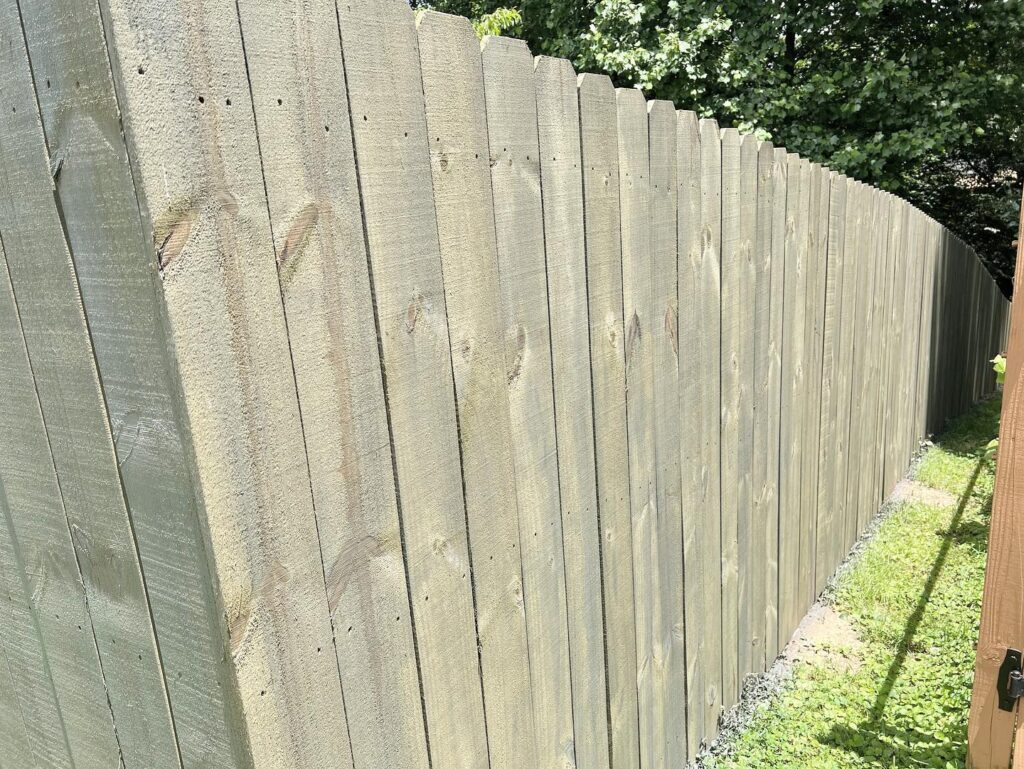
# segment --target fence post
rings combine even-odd
[[[1007,368],[1004,388],[996,482],[992,507],[990,538],[975,675],[968,730],[968,765],[973,769],[1002,769],[1010,767],[1016,715],[1016,702],[1011,712],[1000,709],[997,687],[1000,671],[1008,648],[1024,649],[1024,603],[1021,599],[1021,586],[1024,581],[1024,560],[1020,557],[1024,538],[1024,416],[1024,389],[1021,378],[1021,365],[1024,360],[1024,316],[1020,312],[1020,302],[1012,309],[1010,333],[1007,349]],[[1024,265],[1024,240],[1019,238],[1014,297],[1019,298],[1021,270]],[[1024,209],[1022,209],[1022,230],[1024,230]]]

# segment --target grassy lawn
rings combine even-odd
[[[860,640],[857,649],[836,649],[795,664],[791,678],[755,713],[749,726],[734,740],[727,754],[705,759],[704,767],[719,769],[739,767],[842,769],[849,767],[963,767],[966,753],[966,729],[984,572],[995,463],[986,457],[986,445],[997,434],[1000,402],[993,398],[960,419],[924,455],[913,476],[918,483],[952,496],[919,490],[892,512],[851,568],[840,577],[834,591],[834,609],[851,624]]]

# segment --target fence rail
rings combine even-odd
[[[722,711],[737,704],[745,678],[765,671],[928,435],[995,387],[987,362],[1006,339],[1008,306],[968,245],[902,200],[706,118],[530,52],[522,41],[490,37],[480,46],[468,20],[429,12],[416,18],[403,0],[2,1],[0,13],[0,423],[0,565],[5,611],[0,626],[0,766],[312,769],[471,769],[683,767],[716,732]]]

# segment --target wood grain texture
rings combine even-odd
[[[503,318],[506,375],[512,427],[515,474],[519,504],[523,573],[538,767],[561,768],[575,761],[569,638],[557,453],[550,322],[548,313],[547,282],[534,61],[525,42],[491,36],[483,45],[483,67],[502,312]]]
[[[634,614],[632,544],[627,436],[621,252],[619,212],[619,173],[617,117],[614,87],[607,76],[584,74],[578,78],[583,185],[595,448],[602,549],[606,661],[611,767],[636,767],[639,757]]]
[[[256,766],[349,767],[352,759],[337,659],[331,653],[333,634],[302,423],[295,382],[237,9],[186,1],[154,7],[116,1],[102,4],[135,179],[160,275],[171,338],[175,348],[211,540],[226,612],[234,668]]]
[[[0,391],[5,393],[5,405],[0,415],[0,484],[0,539],[4,540],[4,591],[12,601],[11,616],[4,621],[10,635],[6,644],[18,670],[35,658],[47,672],[40,680],[27,682],[24,690],[9,689],[5,698],[12,717],[20,697],[30,704],[50,693],[60,713],[56,725],[34,706],[25,708],[36,729],[48,728],[61,735],[50,749],[58,751],[65,742],[67,757],[54,755],[55,765],[116,766],[121,757],[82,577],[52,458],[6,263],[0,260],[0,360]],[[31,637],[14,634],[26,620],[31,620]]]
[[[742,432],[743,372],[751,358],[742,361],[745,335],[744,318],[748,305],[745,300],[747,259],[741,243],[740,222],[741,150],[739,133],[731,127],[721,130],[721,204],[722,214],[721,267],[721,581],[722,601],[722,707],[729,710],[738,701],[740,684],[739,675],[738,621],[739,609],[738,579],[739,565],[739,516],[743,496],[749,497],[749,473],[744,477],[742,446],[749,433]]]
[[[278,268],[278,279],[287,321],[334,636],[333,650],[341,675],[355,764],[427,766],[427,751],[389,437],[353,151],[344,72],[334,3],[299,0],[274,6],[255,2],[238,3]]]
[[[33,766],[34,761],[28,735],[27,725],[16,694],[16,686],[7,652],[5,637],[0,635],[0,756],[4,756],[0,763],[0,767],[26,767]]]
[[[519,542],[519,527],[502,324],[480,47],[471,24],[464,18],[426,11],[417,21],[431,164],[454,377],[470,543],[491,769],[534,765],[533,712]],[[598,593],[599,606],[599,569],[596,565]],[[598,614],[597,636],[602,632]],[[593,741],[606,746],[607,739]]]
[[[654,357],[654,325],[660,321],[654,305],[650,218],[650,173],[647,110],[643,96],[638,90],[621,88],[616,91],[619,150],[623,299],[626,338],[625,343],[627,425],[629,453],[634,580],[635,629],[637,641],[637,684],[641,766],[654,765],[663,758],[664,736],[657,710],[654,638],[660,572],[657,523],[658,519],[655,431],[656,411],[653,369]]]
[[[767,461],[767,515],[765,543],[766,555],[765,641],[766,667],[777,655],[781,647],[779,632],[779,567],[781,552],[779,545],[781,518],[780,496],[781,486],[781,404],[786,385],[782,379],[785,332],[784,320],[787,313],[784,300],[786,269],[785,251],[787,235],[788,154],[784,148],[774,148],[772,164],[772,199],[771,262],[769,350],[769,399],[771,406],[768,431],[770,436]]]
[[[790,153],[787,157],[787,183],[783,339],[781,378],[782,386],[780,418],[779,483],[779,647],[787,643],[800,617],[799,578],[801,543],[801,526],[800,511],[803,438],[805,349],[807,221],[809,198],[809,164]]]
[[[488,757],[463,489],[450,343],[428,145],[438,137],[427,135],[420,64],[412,11],[402,0],[352,1],[338,7],[353,131],[389,413],[422,687],[432,764],[456,767],[486,766]]]
[[[819,537],[819,546],[825,553],[818,552],[816,588],[819,593],[844,558],[841,509],[836,502],[842,463],[840,458],[841,434],[846,422],[841,404],[843,389],[848,378],[843,366],[843,343],[847,310],[843,303],[848,294],[845,246],[845,226],[847,202],[847,178],[833,171],[830,176],[825,329],[823,366],[821,460],[819,467],[819,526],[824,526],[825,538]]]
[[[707,642],[711,625],[704,610],[708,542],[703,528],[705,479],[703,422],[704,406],[701,373],[705,365],[703,280],[701,143],[697,116],[693,111],[677,111],[677,154],[678,348],[680,419],[681,508],[683,519],[684,603],[685,617],[687,684],[686,692],[688,757],[692,762],[705,735],[706,661],[709,657]]]
[[[755,273],[753,283],[753,346],[751,508],[750,529],[746,548],[749,578],[749,598],[748,621],[750,637],[750,673],[760,673],[766,669],[765,645],[768,586],[767,541],[769,530],[769,511],[774,494],[770,497],[769,460],[773,442],[777,453],[778,434],[771,431],[772,414],[778,407],[771,402],[772,381],[778,374],[773,371],[774,341],[771,336],[773,187],[774,148],[770,142],[760,142],[757,146],[756,161],[754,172],[756,218],[753,257]]]
[[[869,268],[868,295],[863,340],[865,349],[862,384],[858,403],[860,410],[859,418],[862,424],[862,438],[859,464],[858,531],[862,531],[878,509],[880,500],[876,496],[877,418],[877,394],[879,379],[879,357],[878,330],[882,295],[884,297],[884,254],[880,234],[884,225],[880,191],[869,188],[868,252]]]
[[[1023,491],[1020,486],[1024,473],[1018,475],[1024,452],[1018,444],[1024,437],[1024,421],[1021,417],[1024,406],[1024,378],[1021,374],[1024,361],[1024,315],[1016,302],[1010,324],[995,486],[992,505],[992,517],[980,629],[968,731],[968,765],[974,769],[1008,769],[1011,764],[1011,751],[1020,747],[1021,736],[1014,737],[1016,713],[999,710],[996,686],[998,673],[1007,648],[1020,648],[1024,638],[1024,607],[1018,599],[1019,586],[1024,578],[1019,554],[1024,538],[1024,520],[1018,499]],[[1015,291],[1017,297],[1024,271],[1024,237],[1018,239]],[[1020,223],[1020,232],[1024,236],[1024,211]]]
[[[73,674],[74,678],[60,682],[66,708],[75,704],[69,696],[87,704],[97,684],[89,679],[97,676],[104,701],[106,693],[86,612],[82,637],[92,648],[94,663],[73,657],[76,639],[71,638],[62,643],[49,632],[61,623],[52,594],[68,583],[35,595],[40,579],[31,580],[24,564],[27,557],[40,578],[48,567],[34,549],[32,532],[26,532],[28,541],[22,545],[13,526],[12,503],[7,488],[14,481],[14,511],[22,523],[38,509],[36,527],[44,533],[44,526],[51,521],[52,511],[45,507],[45,488],[35,492],[42,500],[34,505],[31,497],[22,498],[22,491],[33,479],[11,472],[15,457],[5,457],[0,473],[0,603],[4,608],[0,620],[0,744],[2,757],[25,767],[74,767],[76,758],[105,758],[105,737],[113,743],[113,759],[121,760],[114,737],[109,707],[91,717],[98,730],[89,743],[81,744],[81,729],[91,719],[87,713],[69,713],[70,723],[66,725],[52,670]],[[32,456],[40,441],[47,442],[33,384],[27,392],[6,389],[25,384],[17,379],[31,373],[6,261],[0,258],[0,352],[6,365],[0,381],[8,395],[2,434],[5,446],[22,445],[7,442],[11,439],[23,441],[25,457],[47,462],[47,456]],[[49,544],[54,554],[49,563],[63,565],[59,538]],[[74,612],[76,596],[80,601],[84,590],[79,585],[77,597],[73,591],[62,602]],[[19,435],[6,426],[17,427],[21,423],[33,431]],[[74,583],[77,563],[66,581]],[[75,676],[73,666],[80,661],[81,671]],[[47,463],[36,471],[46,474]],[[5,255],[0,241],[0,257]],[[44,609],[49,616],[39,616]]]
[[[809,174],[809,206],[807,210],[805,315],[804,338],[804,374],[802,406],[802,462],[800,486],[800,553],[799,596],[797,606],[797,623],[815,599],[815,559],[817,512],[818,450],[820,423],[820,406],[822,342],[822,333],[825,268],[822,249],[824,238],[821,231],[822,187],[823,168],[819,165],[811,163]]]
[[[648,107],[653,313],[652,323],[655,424],[655,448],[658,516],[655,523],[659,573],[655,615],[654,650],[655,693],[657,714],[664,743],[662,762],[668,766],[683,766],[687,763],[686,670],[683,540],[681,494],[680,431],[677,223],[677,119],[674,104],[666,101],[650,101]]]
[[[721,565],[722,561],[721,516],[721,411],[721,319],[722,179],[722,151],[719,126],[715,120],[701,119],[698,125],[700,138],[701,210],[699,282],[700,322],[700,369],[701,494],[698,529],[702,534],[702,556],[704,580],[705,655],[704,660],[704,739],[709,743],[718,734],[718,721],[722,706],[722,669],[723,661]]]
[[[13,299],[19,316],[58,481],[85,583],[100,657],[126,767],[181,767],[181,763],[165,685],[164,671],[151,620],[151,612],[132,525],[125,501],[114,443],[74,269],[54,195],[51,168],[34,93],[28,57],[15,2],[0,5],[0,33],[3,37],[1,87],[4,93],[0,130],[5,137],[0,153],[4,172],[0,179],[0,226]]]
[[[889,305],[888,332],[890,339],[887,355],[887,367],[885,433],[885,443],[883,449],[883,491],[888,496],[901,474],[902,425],[905,418],[904,411],[900,406],[906,385],[907,369],[901,363],[907,338],[904,334],[905,314],[909,309],[906,302],[907,280],[909,261],[906,257],[906,236],[905,227],[907,207],[896,201],[888,235],[890,251],[893,255],[891,301]]]
[[[250,766],[248,739],[233,678],[228,635],[205,525],[205,507],[199,491],[176,361],[168,344],[168,328],[151,238],[143,221],[121,129],[121,119],[100,11],[96,4],[44,2],[20,6],[30,61],[37,74],[34,83],[64,229],[74,264],[114,438],[121,479],[136,538],[183,762],[207,761],[236,766]]]
[[[738,434],[737,450],[739,477],[737,501],[737,671],[740,696],[746,678],[755,672],[754,649],[760,632],[752,628],[753,593],[759,576],[755,569],[758,561],[751,555],[754,547],[760,552],[761,539],[754,534],[754,489],[753,482],[755,418],[756,318],[758,215],[758,141],[751,133],[741,136],[740,159],[740,216],[738,260],[741,304],[738,319],[739,335],[737,366],[739,393],[737,418]]]
[[[847,224],[853,242],[848,242],[846,252],[853,255],[855,295],[851,304],[853,321],[851,328],[851,377],[849,406],[850,410],[846,459],[845,510],[846,526],[846,549],[850,547],[859,535],[857,493],[860,476],[860,462],[862,422],[861,406],[863,370],[866,342],[864,321],[867,315],[865,308],[869,297],[868,274],[868,257],[865,245],[866,187],[860,182],[855,182],[852,197],[853,204]]]
[[[601,582],[600,532],[594,457],[594,430],[591,393],[589,332],[578,95],[576,89],[576,74],[568,60],[537,57],[535,71],[548,291],[563,547],[565,565],[576,760],[579,766],[608,767],[608,727],[604,662],[604,627]]]

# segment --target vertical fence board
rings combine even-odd
[[[728,709],[737,702],[739,693],[738,604],[738,519],[744,488],[744,471],[741,444],[750,434],[741,432],[742,373],[750,359],[742,360],[744,328],[743,319],[746,311],[744,282],[747,276],[743,265],[745,258],[741,245],[740,225],[741,147],[739,134],[735,129],[727,128],[721,131],[721,197],[722,205],[721,278],[721,553],[722,627],[722,707]]]
[[[862,422],[861,408],[866,338],[865,321],[867,313],[865,308],[870,296],[868,281],[868,253],[865,246],[866,188],[861,182],[854,182],[853,199],[855,203],[848,226],[853,230],[854,280],[855,292],[852,319],[851,388],[845,498],[845,514],[847,521],[847,549],[855,541],[860,532],[857,501],[858,484],[860,476],[860,461]]]
[[[676,110],[671,102],[653,101],[648,104],[653,311],[652,318],[657,500],[656,538],[659,570],[654,645],[657,715],[665,743],[663,762],[667,766],[684,766],[687,762],[686,677],[683,539],[681,498],[679,365],[678,355],[677,162]]]
[[[770,395],[777,375],[773,370],[774,340],[771,335],[772,261],[772,237],[773,201],[772,196],[774,147],[768,142],[760,142],[757,147],[754,172],[756,220],[753,249],[754,276],[753,281],[753,346],[751,516],[746,548],[747,578],[749,607],[747,611],[750,645],[750,667],[744,674],[763,672],[766,668],[765,630],[768,588],[767,541],[769,534],[769,512],[773,496],[770,491],[771,444],[775,443],[777,452],[777,435],[771,432],[773,408]]]
[[[707,541],[702,527],[705,483],[703,420],[704,405],[701,372],[705,370],[704,319],[702,224],[701,146],[697,115],[691,111],[678,111],[677,118],[678,215],[677,220],[678,279],[678,351],[680,410],[681,505],[683,520],[684,587],[687,679],[686,691],[688,760],[695,757],[705,733],[706,668],[708,655],[707,642],[710,623],[705,612],[705,583],[709,576],[705,571]]]
[[[569,640],[557,456],[550,327],[549,323],[534,60],[525,43],[507,38],[487,38],[482,52],[501,302],[504,322],[506,376],[513,437],[513,455],[519,506],[524,588],[538,767],[560,767],[573,753],[573,730]],[[624,632],[633,633],[631,624]]]
[[[793,153],[787,156],[787,178],[785,265],[782,373],[781,378],[782,387],[780,421],[779,608],[779,642],[782,647],[789,639],[799,619],[800,517],[800,480],[802,464],[802,433],[803,387],[806,279],[806,238],[809,168]]]
[[[754,581],[758,579],[751,554],[752,544],[761,542],[751,535],[754,502],[753,479],[755,356],[756,271],[755,256],[757,229],[758,140],[750,133],[741,137],[740,151],[739,218],[739,243],[737,264],[740,276],[740,311],[738,316],[739,342],[737,349],[738,399],[737,425],[738,429],[737,455],[739,475],[737,502],[737,680],[738,686],[737,697],[741,694],[744,680],[754,671],[753,654],[755,635],[751,627],[752,591]]]
[[[702,442],[701,467],[702,500],[699,509],[698,531],[703,532],[702,543],[704,586],[704,622],[706,626],[704,668],[704,731],[705,739],[710,742],[718,734],[718,720],[722,707],[722,657],[723,653],[721,567],[722,559],[721,525],[720,422],[721,384],[720,366],[721,312],[722,177],[722,155],[720,133],[717,121],[702,118],[699,123],[700,145],[701,205],[700,307],[701,351],[699,376],[701,392],[700,431]]]
[[[891,300],[888,306],[888,351],[886,359],[885,412],[885,443],[883,447],[883,495],[888,496],[900,476],[899,467],[900,423],[903,416],[899,405],[906,375],[906,366],[901,364],[905,342],[904,321],[907,266],[905,247],[904,215],[906,207],[898,200],[894,200],[890,228],[888,234],[890,252],[893,258]]]
[[[820,436],[818,460],[816,556],[814,595],[819,595],[838,564],[841,555],[834,546],[837,531],[835,513],[832,503],[836,475],[835,444],[837,355],[842,309],[842,245],[840,224],[843,213],[843,202],[839,174],[829,171],[825,176],[828,187],[822,214],[826,219],[823,250],[825,276],[820,415]]]
[[[785,253],[788,236],[787,209],[788,183],[788,154],[784,148],[775,148],[773,152],[772,184],[771,307],[769,338],[770,353],[769,398],[771,404],[770,437],[768,461],[768,519],[765,545],[767,562],[765,619],[766,627],[766,668],[777,655],[784,640],[780,644],[780,621],[779,604],[781,550],[779,537],[781,522],[781,463],[784,453],[781,442],[782,400],[790,383],[783,380],[785,321],[788,312],[785,301],[786,265]]]
[[[491,769],[534,764],[533,714],[525,617],[523,613],[518,515],[499,292],[498,272],[480,47],[472,25],[464,18],[427,11],[417,21],[434,194],[455,387],[466,508]],[[412,596],[412,601],[427,600],[429,596]]]
[[[456,767],[486,767],[488,758],[459,450],[451,355],[428,148],[423,93],[412,12],[402,0],[354,1],[338,7],[357,163],[383,363],[420,670],[432,764]]]
[[[618,89],[616,93],[618,118],[623,292],[624,317],[626,326],[625,357],[626,369],[627,436],[629,451],[634,577],[635,626],[637,637],[637,679],[641,766],[655,766],[662,757],[663,735],[657,732],[653,635],[659,570],[656,522],[658,517],[655,445],[655,412],[653,371],[655,311],[653,305],[653,265],[651,256],[649,152],[646,104],[641,93],[634,89]]]
[[[617,117],[614,87],[608,77],[586,74],[579,77],[579,91],[587,270],[596,465],[601,525],[611,765],[615,769],[635,766],[639,756],[634,615],[633,575],[628,453],[626,430],[625,371],[621,253],[619,215],[619,179]],[[687,623],[688,640],[692,630]]]
[[[580,766],[607,767],[608,745],[600,544],[594,461],[594,434],[591,387],[579,116],[575,71],[567,60],[539,56],[535,68],[550,317],[558,461],[568,613],[576,760]]]
[[[861,476],[861,506],[862,514],[860,530],[864,528],[880,506],[878,461],[879,393],[882,380],[881,371],[881,360],[884,344],[880,338],[882,310],[886,289],[886,233],[887,210],[884,195],[880,190],[872,189],[873,213],[871,237],[872,257],[872,282],[869,324],[866,339],[869,343],[868,350],[866,388],[864,402],[867,432],[864,447]]]
[[[821,247],[825,240],[821,231],[823,206],[827,216],[827,199],[822,199],[822,181],[826,174],[820,165],[811,163],[809,173],[805,269],[806,280],[804,344],[802,462],[800,486],[801,534],[799,595],[797,623],[815,599],[815,577],[817,506],[817,476],[819,455],[822,336],[825,266]]]

